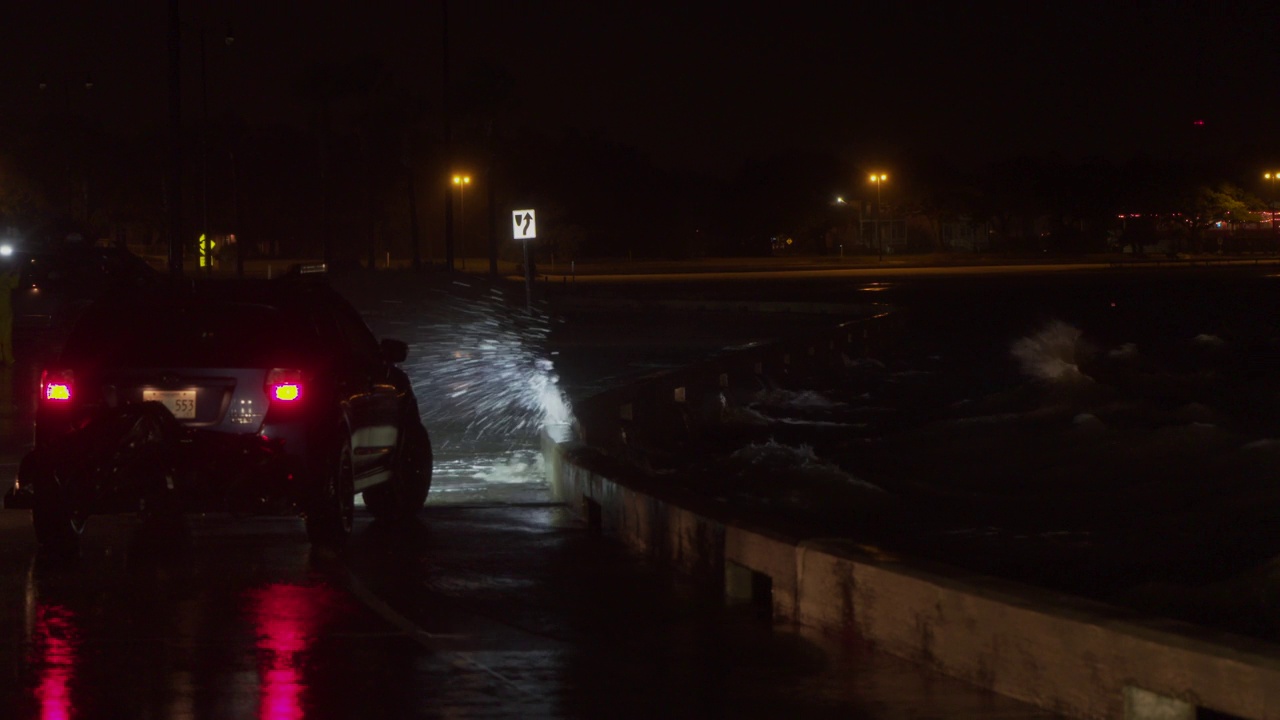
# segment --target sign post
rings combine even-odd
[[[523,252],[527,308],[532,313],[532,297],[533,273],[531,245],[536,236],[536,214],[534,209],[514,210],[512,214],[513,224],[513,239],[523,242],[524,247]]]

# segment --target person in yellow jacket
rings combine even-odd
[[[19,274],[18,269],[10,259],[6,258],[0,264],[0,360],[6,365],[12,365],[15,361],[13,346],[13,309],[12,296],[19,283]]]

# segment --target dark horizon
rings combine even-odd
[[[715,3],[686,8],[647,3],[585,5],[565,0],[539,3],[455,2],[449,5],[450,64],[455,83],[484,65],[500,69],[513,79],[513,97],[500,118],[507,132],[559,133],[573,129],[638,149],[662,168],[726,176],[753,160],[796,152],[827,153],[870,164],[905,155],[933,155],[964,165],[1023,155],[1122,162],[1138,154],[1175,162],[1195,153],[1277,152],[1270,132],[1280,105],[1268,89],[1280,85],[1280,48],[1266,39],[1280,13],[1265,3],[1136,2],[1123,5],[1056,4],[1010,12],[1003,3],[961,8],[944,3],[753,9]],[[401,84],[439,111],[441,79],[441,9],[439,3],[324,4],[305,8],[228,1],[201,6],[183,3],[184,111],[188,125],[200,119],[199,34],[204,27],[210,117],[238,116],[251,124],[307,125],[309,110],[298,96],[297,78],[308,66],[376,56]],[[167,123],[167,5],[135,2],[61,11],[35,5],[13,8],[0,42],[9,72],[1,89],[15,118],[61,101],[118,129]],[[93,91],[77,92],[84,77],[93,77]],[[230,48],[221,41],[229,28],[236,38]],[[53,84],[53,93],[37,91],[40,81]]]
[[[1266,89],[1280,83],[1280,51],[1265,35],[1280,11],[1262,3],[1136,2],[1119,7],[1053,3],[1013,12],[998,4],[959,8],[942,3],[751,8],[715,3],[686,8],[630,1],[587,5],[564,0],[250,6],[241,0],[181,4],[182,208],[173,213],[169,148],[169,4],[154,1],[64,10],[20,6],[0,32],[0,56],[12,70],[0,81],[0,177],[0,220],[11,232],[63,237],[68,227],[150,246],[180,236],[188,249],[202,233],[249,237],[257,254],[314,253],[370,265],[390,253],[419,263],[515,252],[499,218],[514,207],[537,207],[546,252],[566,256],[768,254],[772,238],[786,235],[829,253],[864,222],[833,211],[836,196],[879,203],[866,175],[888,173],[882,199],[893,212],[931,218],[932,227],[913,247],[942,247],[942,218],[976,227],[996,219],[1004,248],[1038,247],[1048,235],[1075,251],[1113,244],[1118,214],[1137,212],[1194,215],[1194,236],[1208,220],[1259,212],[1278,190],[1262,173],[1280,170],[1280,139],[1271,132],[1280,102]],[[468,189],[452,189],[448,179],[461,171],[477,178]],[[448,113],[442,46],[448,8]]]

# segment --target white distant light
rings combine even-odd
[[[11,256],[13,254],[14,250],[12,245],[5,243],[7,244],[0,244],[0,256],[7,257]]]

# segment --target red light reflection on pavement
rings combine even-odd
[[[75,673],[76,649],[80,642],[79,631],[74,621],[74,614],[68,609],[58,605],[39,604],[36,608],[36,618],[32,640],[33,644],[34,664],[40,667],[40,679],[34,693],[39,704],[41,720],[70,720],[74,715],[70,687]]]
[[[301,720],[304,716],[304,694],[308,688],[304,673],[308,653],[322,628],[333,618],[340,606],[340,594],[325,586],[305,586],[282,584],[274,584],[248,592],[249,612],[254,622],[259,661],[260,685],[259,720]]]

